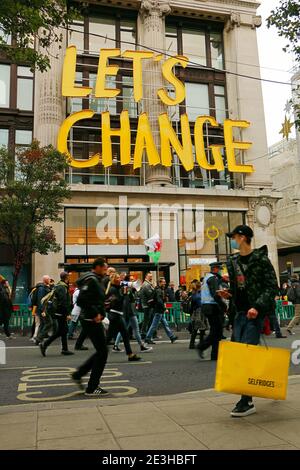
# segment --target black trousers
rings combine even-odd
[[[99,385],[100,379],[102,375],[107,361],[108,353],[108,349],[106,344],[106,340],[104,330],[102,323],[96,323],[83,320],[82,323],[82,328],[86,336],[89,337],[96,351],[90,358],[79,367],[76,373],[76,377],[80,378],[84,377],[90,370],[91,372],[90,377],[86,391],[91,394]]]
[[[68,327],[67,320],[65,316],[60,316],[56,315],[54,321],[53,319],[53,324],[54,330],[53,335],[49,338],[45,340],[44,344],[46,348],[53,342],[60,337],[62,346],[62,351],[67,351],[68,349],[67,336],[68,331]]]
[[[87,337],[87,335],[86,330],[82,327],[80,334],[76,341],[75,345],[75,349],[80,349],[83,345],[84,342]]]
[[[190,348],[194,346],[195,345],[195,341],[198,333],[198,328],[193,328],[191,334],[190,342],[189,346]],[[199,337],[200,335],[199,345],[202,344],[205,336],[205,330],[200,330]]]
[[[218,356],[218,347],[223,335],[223,326],[224,316],[217,305],[211,304],[204,304],[202,307],[202,312],[207,318],[210,326],[210,330],[209,334],[198,347],[201,352],[207,349],[211,346],[212,347],[211,354],[211,360],[216,360]]]
[[[128,355],[132,354],[132,350],[130,344],[129,335],[124,318],[121,314],[110,312],[108,316],[110,322],[107,334],[107,344],[109,344],[112,339],[112,338],[116,337],[119,332],[120,332],[121,336],[122,336],[127,356]]]

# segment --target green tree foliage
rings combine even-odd
[[[282,49],[286,52],[292,52],[294,56],[297,65],[300,67],[300,0],[281,0],[279,6],[275,9],[271,11],[271,14],[267,20],[268,27],[275,26],[277,29],[279,36],[284,37],[287,41],[287,45]],[[293,106],[296,118],[295,124],[300,130],[300,88],[298,85],[295,91],[296,99],[291,103]]]
[[[50,67],[50,63],[48,50],[52,42],[60,43],[62,40],[62,33],[56,28],[61,27],[66,27],[78,16],[78,12],[72,8],[66,8],[67,0],[0,0],[0,25],[3,37],[0,36],[0,52],[4,52],[7,56],[15,62],[26,62],[30,65],[32,69],[36,68],[42,72],[46,70]],[[15,42],[11,48],[6,43],[6,36],[11,35],[15,38]]]
[[[50,224],[54,222],[62,222],[61,216],[62,204],[64,200],[72,196],[64,177],[64,172],[68,166],[64,155],[57,151],[52,146],[41,148],[35,140],[30,147],[22,150],[14,158],[3,146],[0,150],[0,240],[10,247],[14,258],[13,284],[12,288],[14,296],[18,278],[23,265],[30,261],[31,254],[36,252],[45,255],[51,252],[59,252],[61,248],[56,241],[54,232]]]

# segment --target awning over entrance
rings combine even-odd
[[[157,271],[157,264],[150,262],[123,262],[121,263],[109,263],[109,266],[114,268],[119,271],[124,271],[128,272],[133,271],[141,271],[145,272],[150,271]],[[68,272],[86,272],[92,269],[92,263],[59,263],[58,267]],[[159,270],[169,269],[170,267],[175,265],[175,262],[159,262]]]

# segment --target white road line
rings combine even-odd
[[[31,369],[35,369],[38,367],[36,366],[30,366],[26,367],[20,367],[4,368],[0,367],[0,370],[20,370]]]
[[[115,365],[123,366],[126,365],[137,365],[148,364],[152,364],[152,361],[141,361],[137,362],[122,362],[120,363],[112,362],[108,364]]]

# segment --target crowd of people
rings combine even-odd
[[[288,298],[295,306],[295,316],[286,329],[289,334],[293,334],[294,326],[300,322],[300,285],[298,275],[293,275],[290,282],[279,289],[274,269],[267,255],[267,246],[254,250],[251,245],[253,234],[251,227],[242,224],[226,235],[230,238],[232,249],[239,251],[227,259],[227,275],[222,272],[223,263],[211,263],[209,272],[202,279],[193,279],[189,291],[182,285],[176,291],[174,282],[167,283],[164,277],[159,277],[157,285],[154,285],[152,273],[147,273],[142,284],[138,282],[126,272],[118,273],[113,267],[109,267],[103,258],[98,258],[94,261],[92,271],[84,274],[78,279],[76,288],[71,292],[69,284],[69,274],[63,271],[57,284],[47,274],[31,291],[28,300],[35,320],[32,329],[32,341],[39,346],[42,355],[45,356],[50,345],[56,340],[60,338],[62,348],[60,354],[67,355],[75,354],[68,348],[69,341],[75,339],[75,332],[81,324],[81,330],[75,342],[75,350],[89,350],[84,343],[88,337],[96,351],[72,374],[72,378],[79,387],[83,389],[82,378],[91,371],[90,378],[85,392],[86,396],[100,396],[108,393],[99,386],[108,355],[108,345],[112,345],[112,352],[123,353],[122,342],[129,362],[142,360],[140,356],[133,352],[131,345],[131,335],[135,338],[141,354],[151,352],[156,343],[158,327],[162,326],[172,345],[178,338],[168,323],[166,316],[168,302],[180,302],[184,312],[190,315],[189,329],[190,335],[189,349],[196,349],[203,360],[206,349],[211,348],[210,359],[215,362],[218,357],[219,342],[224,338],[224,327],[230,332],[232,341],[256,345],[259,344],[261,333],[265,331],[267,321],[277,338],[286,337],[282,334],[275,312],[275,298]],[[11,337],[9,329],[9,318],[12,307],[10,289],[6,280],[0,276],[0,317],[6,336]],[[235,417],[246,416],[256,411],[251,397],[242,396],[230,415]],[[140,324],[138,314],[143,311],[143,320]],[[199,340],[196,346],[196,339],[199,334]]]

